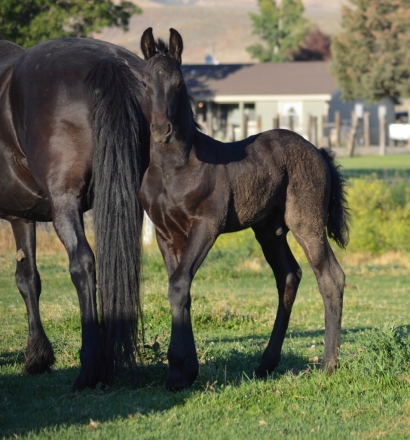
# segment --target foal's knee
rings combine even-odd
[[[189,293],[190,289],[190,280],[184,277],[180,277],[172,276],[170,279],[169,285],[168,296],[171,306],[178,309],[186,307],[190,307],[190,302],[191,302]]]

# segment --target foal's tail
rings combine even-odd
[[[341,248],[345,248],[347,246],[349,239],[349,226],[350,216],[347,204],[345,187],[346,183],[340,171],[340,165],[335,164],[335,153],[329,149],[321,148],[319,150],[326,162],[330,171],[331,179],[331,184],[330,197],[328,209],[327,229],[329,237],[333,239]]]
[[[142,121],[139,103],[141,95],[139,83],[128,66],[117,60],[109,59],[102,61],[93,68],[88,75],[86,81],[92,90],[94,102],[94,132],[95,142],[91,194],[93,198],[93,212],[96,240],[98,296],[105,354],[104,381],[111,382],[117,368],[126,363],[134,370],[136,365],[134,352],[137,346],[138,323],[142,323],[142,310],[140,298],[141,241],[142,231],[143,211],[138,199],[138,195],[143,172],[142,160],[144,152],[141,145]]]

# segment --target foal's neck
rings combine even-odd
[[[181,95],[173,124],[173,132],[168,143],[164,144],[156,143],[151,136],[151,159],[157,163],[160,162],[162,167],[182,167],[188,162],[190,153],[194,144],[198,132],[190,105],[188,94],[184,93]]]

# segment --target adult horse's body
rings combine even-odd
[[[162,41],[154,42],[152,29],[147,29],[142,36],[141,45],[147,63],[143,79],[145,85],[151,124],[150,164],[144,176],[139,198],[156,227],[157,240],[165,261],[169,277],[169,295],[172,311],[172,330],[168,356],[169,362],[168,389],[177,390],[191,385],[198,373],[198,364],[190,316],[190,290],[192,279],[218,236],[225,232],[232,232],[251,227],[275,276],[279,295],[278,311],[270,340],[256,374],[261,377],[270,373],[279,362],[282,346],[302,272],[286,242],[286,234],[290,229],[303,249],[314,271],[325,306],[325,348],[322,366],[330,372],[338,365],[344,282],[344,274],[337,261],[327,240],[326,226],[330,237],[343,247],[347,244],[348,229],[343,180],[329,153],[323,149],[319,150],[296,133],[285,130],[272,130],[235,143],[223,144],[201,133],[196,126],[180,68],[183,43],[179,34],[171,28],[169,50]]]
[[[145,62],[125,49],[97,40],[69,38],[44,42],[26,51],[10,42],[0,40],[0,217],[11,222],[17,248],[16,282],[27,306],[29,333],[25,372],[31,374],[44,372],[54,363],[54,353],[40,321],[39,300],[41,285],[36,266],[35,221],[52,221],[58,235],[68,252],[70,273],[79,297],[82,327],[81,370],[74,386],[78,389],[95,386],[98,381],[111,382],[116,366],[123,362],[134,365],[135,335],[138,317],[141,313],[139,298],[140,243],[142,212],[137,197],[142,176],[148,160],[148,142],[144,140],[144,120],[140,113],[141,93],[140,78]],[[96,302],[96,281],[94,256],[84,234],[83,213],[93,206],[98,266],[98,289],[102,327],[99,323]]]

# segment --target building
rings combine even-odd
[[[292,128],[305,137],[309,137],[309,115],[317,118],[319,134],[323,129],[323,119],[327,120],[329,105],[332,95],[336,89],[336,84],[330,73],[328,63],[318,61],[314,62],[298,62],[224,65],[183,65],[182,68],[189,92],[195,101],[197,118],[208,134],[223,140],[239,139],[255,132],[264,131],[274,128],[274,118],[280,117],[280,128]]]
[[[372,145],[379,145],[379,123],[378,116],[381,109],[384,113],[387,124],[395,122],[394,104],[388,99],[371,107],[365,108],[362,102],[343,102],[335,81],[330,72],[329,63],[318,61],[311,62],[298,62],[218,65],[182,65],[182,69],[189,92],[195,101],[197,120],[207,134],[224,141],[237,140],[258,132],[274,128],[275,124],[274,119],[279,120],[279,127],[292,129],[308,139],[320,141],[323,136],[331,137],[331,130],[335,123],[335,113],[339,112],[341,116],[342,132],[341,143],[345,145],[351,122],[351,111],[358,108],[370,112],[370,141]],[[363,120],[356,139],[359,144],[363,142]],[[312,116],[314,120],[316,135],[312,138]]]

